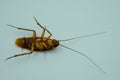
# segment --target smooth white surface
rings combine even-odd
[[[120,48],[120,42],[119,44],[120,38],[119,36],[120,32],[120,1],[118,0],[48,0],[11,0],[5,1],[0,0],[0,37],[1,35],[0,44],[0,80],[120,80]],[[54,50],[45,52],[34,52],[32,55],[15,58],[5,62],[4,59],[12,55],[27,52],[27,50],[23,50],[15,46],[14,42],[16,38],[20,37],[31,36],[33,33],[18,30],[10,27],[6,26],[6,24],[10,24],[26,28],[35,29],[40,37],[40,35],[42,30],[37,26],[32,16],[36,16],[38,20],[42,24],[47,26],[47,27],[53,34],[52,38],[59,39],[65,39],[91,33],[101,32],[105,31],[108,33],[89,37],[83,38],[67,42],[62,42],[62,44],[79,51],[87,55],[107,73],[105,74],[100,71],[89,61],[85,58],[78,54],[74,52],[61,47],[60,46]]]

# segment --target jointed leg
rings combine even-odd
[[[36,38],[36,34],[35,30],[28,29],[17,27],[12,25],[6,24],[9,26],[20,30],[31,31],[33,32],[33,38]]]
[[[31,51],[27,53],[18,54],[7,58],[6,58],[5,62],[6,61],[9,59],[16,57],[25,55],[32,54],[34,50],[34,44],[33,42],[31,49]]]
[[[33,52],[28,52],[30,53],[25,53],[19,54],[6,58],[5,62],[6,61],[9,59],[16,57],[25,55],[30,54]]]
[[[52,35],[50,31],[48,30],[47,29],[45,25],[43,26],[45,26],[45,30],[50,34],[48,37],[49,40]]]
[[[43,29],[41,36],[41,40],[42,42],[45,34],[45,29]]]
[[[34,16],[34,18],[38,26],[40,26],[43,30],[41,37],[44,37],[45,31],[46,30],[50,35],[48,37],[49,39],[52,35],[50,31],[46,29],[46,26],[43,27],[37,20]]]

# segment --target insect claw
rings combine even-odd
[[[34,18],[37,24],[39,24],[35,16],[32,18]]]
[[[8,24],[6,25],[14,28],[18,28],[17,29],[19,28],[12,25]]]
[[[5,61],[6,61],[16,56],[12,56],[5,59]]]

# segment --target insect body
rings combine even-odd
[[[16,57],[25,55],[30,54],[32,54],[34,50],[35,51],[40,51],[51,50],[55,48],[60,45],[61,46],[68,49],[80,54],[85,57],[91,62],[100,70],[105,73],[95,62],[86,55],[80,52],[68,47],[63,45],[60,43],[58,42],[63,41],[67,41],[75,39],[82,37],[97,35],[98,34],[102,34],[106,32],[103,32],[91,34],[86,35],[72,38],[68,39],[62,40],[51,39],[52,34],[51,34],[49,30],[46,29],[46,26],[43,26],[39,23],[38,22],[36,18],[34,16],[35,22],[36,20],[37,25],[43,29],[41,36],[39,37],[36,36],[36,31],[31,29],[27,29],[13,26],[14,25],[9,25],[8,23],[8,26],[21,30],[30,31],[28,32],[33,32],[33,36],[31,37],[25,37],[16,39],[16,42],[15,42],[17,46],[22,48],[29,49],[30,51],[30,52],[19,54],[6,58],[6,60]],[[44,37],[45,33],[46,30],[49,34],[49,35],[48,37]]]
[[[50,39],[44,38],[42,41],[41,37],[36,37],[35,39],[31,37],[27,37],[23,38],[20,38],[16,39],[16,45],[22,48],[29,49],[31,50],[32,45],[34,49],[34,51],[39,51],[50,50],[58,46],[59,45],[59,41],[58,41],[54,39]]]
[[[59,41],[54,39],[51,39],[52,33],[51,35],[50,30],[49,32],[46,28],[46,26],[43,26],[39,23],[38,22],[36,18],[34,16],[35,22],[36,20],[37,25],[43,29],[43,31],[41,35],[41,37],[37,37],[36,35],[36,31],[34,30],[22,28],[13,26],[8,24],[8,26],[10,26],[14,28],[22,30],[29,31],[33,32],[33,36],[31,37],[25,37],[16,39],[16,42],[15,42],[17,46],[21,47],[22,48],[28,49],[31,51],[27,53],[24,53],[12,56],[7,58],[6,60],[11,59],[11,58],[20,56],[30,54],[34,52],[32,51],[39,51],[50,50],[55,48],[59,45]],[[49,36],[48,37],[44,37],[45,33],[46,30],[49,34]]]

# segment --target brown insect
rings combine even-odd
[[[51,39],[52,34],[51,33],[49,30],[47,30],[46,26],[43,26],[39,23],[38,22],[36,18],[34,17],[35,20],[38,26],[43,29],[41,36],[39,37],[36,36],[36,31],[31,29],[27,29],[18,27],[16,27],[12,25],[6,24],[9,26],[17,29],[22,30],[33,32],[33,36],[31,37],[27,37],[17,38],[15,44],[19,47],[27,49],[31,50],[30,51],[30,52],[19,54],[6,58],[6,60],[16,57],[25,55],[32,54],[34,50],[35,51],[42,51],[51,50],[55,48],[60,45],[61,46],[68,49],[80,54],[85,57],[91,62],[100,70],[105,73],[94,61],[84,54],[80,52],[68,47],[61,44],[60,42],[63,41],[67,41],[75,39],[82,37],[91,36],[106,33],[104,32],[103,32],[91,34],[86,35],[72,38],[68,39],[62,40]],[[44,37],[45,33],[46,30],[49,34],[49,35],[48,37]]]

